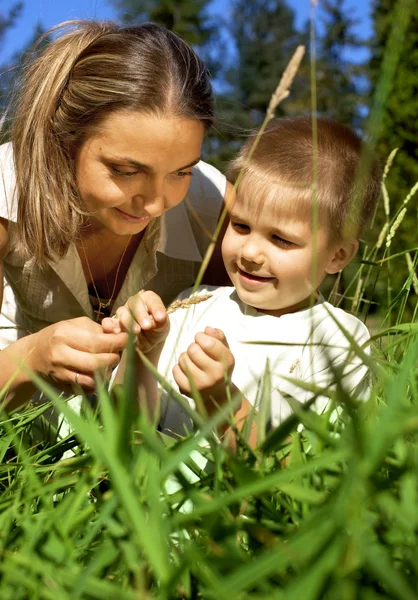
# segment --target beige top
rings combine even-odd
[[[217,169],[201,161],[194,169],[190,187],[185,201],[150,223],[134,257],[122,286],[113,306],[113,310],[124,304],[129,297],[141,289],[153,289],[167,304],[181,291],[193,284],[209,242],[208,232],[212,235],[216,226],[226,187],[226,179]],[[88,289],[79,257],[75,246],[71,246],[64,258],[41,271],[12,250],[6,256],[4,262],[4,296],[0,319],[0,350],[19,338],[58,321],[83,316],[93,318]],[[0,216],[9,220],[9,236],[11,249],[16,231],[17,212],[12,147],[10,143],[0,146]],[[198,216],[198,221],[193,215],[194,210]]]

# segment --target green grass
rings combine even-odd
[[[134,410],[132,382],[117,390],[117,403],[101,387],[97,412],[87,407],[82,416],[75,415],[44,381],[37,381],[46,396],[67,418],[77,433],[59,441],[36,442],[34,423],[44,419],[45,406],[30,406],[0,420],[0,595],[1,599],[179,598],[238,599],[242,598],[331,599],[417,598],[418,592],[417,534],[418,530],[418,325],[405,323],[376,333],[373,357],[378,375],[370,401],[359,404],[340,389],[332,393],[328,413],[319,415],[309,408],[293,403],[294,415],[273,431],[266,430],[263,410],[258,417],[261,430],[258,449],[252,450],[242,435],[235,455],[215,440],[211,432],[217,419],[204,423],[196,414],[200,434],[177,440],[158,433],[152,423]],[[268,398],[268,380],[266,376],[263,402]],[[74,457],[61,459],[70,448]]]

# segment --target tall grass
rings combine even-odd
[[[211,433],[230,408],[206,421],[195,413],[196,434],[177,440],[160,434],[144,413],[136,412],[134,379],[129,372],[124,385],[115,389],[112,398],[104,385],[99,384],[97,411],[85,404],[83,414],[77,416],[45,381],[34,378],[49,402],[0,417],[0,598],[5,600],[146,599],[199,599],[374,600],[378,598],[413,600],[418,597],[418,369],[417,278],[418,248],[410,248],[400,255],[390,255],[391,239],[400,233],[403,208],[408,208],[417,189],[411,191],[403,206],[393,212],[384,184],[395,156],[390,156],[382,184],[384,224],[375,241],[363,242],[361,257],[341,295],[337,279],[331,295],[337,304],[342,302],[367,321],[378,289],[388,289],[386,303],[373,327],[371,367],[376,376],[371,399],[360,404],[337,384],[335,392],[310,386],[311,396],[329,394],[330,408],[322,415],[292,400],[293,415],[271,432],[266,426],[265,410],[256,415],[259,427],[258,447],[254,450],[248,445],[245,432],[238,434],[237,452],[232,453]],[[50,429],[45,413],[53,406],[61,410],[75,432],[59,441],[53,430],[38,440],[39,423]],[[390,290],[390,270],[398,267],[406,264],[408,275],[401,290]],[[412,320],[405,322],[406,298],[416,299]],[[269,397],[267,376],[262,398]]]

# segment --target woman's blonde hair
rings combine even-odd
[[[17,98],[12,125],[12,136],[17,185],[18,211],[18,252],[40,266],[63,256],[79,231],[86,214],[78,193],[74,167],[74,156],[81,143],[114,111],[132,110],[148,113],[166,114],[199,120],[207,129],[213,122],[213,92],[206,68],[190,46],[175,34],[160,26],[150,23],[124,28],[110,22],[65,22],[52,30],[72,29],[50,43],[36,58],[29,62],[16,93]]]

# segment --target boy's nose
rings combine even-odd
[[[261,245],[255,240],[248,239],[241,249],[241,258],[246,261],[260,264],[264,261],[264,256]]]

